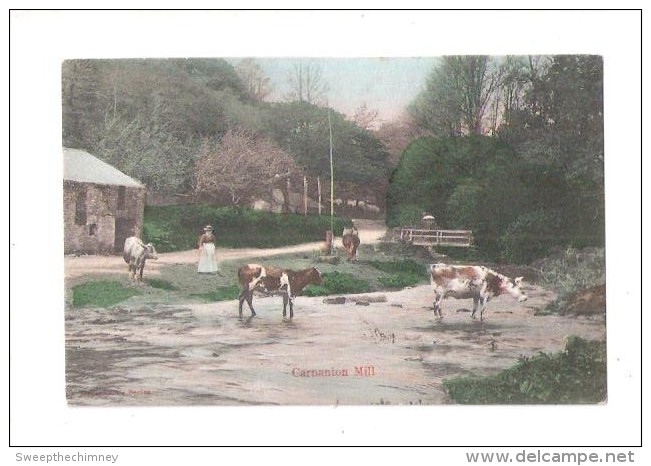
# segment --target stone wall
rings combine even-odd
[[[123,187],[70,181],[64,181],[64,253],[97,254],[113,254],[121,251],[123,242],[126,237],[134,235],[140,236],[142,231],[144,207],[144,188]]]

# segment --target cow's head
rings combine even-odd
[[[509,294],[518,300],[518,302],[524,302],[528,298],[521,288],[523,277],[518,277],[513,280],[507,277],[502,277],[502,291]]]
[[[146,257],[150,259],[158,259],[157,252],[154,247],[152,243],[148,243],[145,247],[146,251]]]

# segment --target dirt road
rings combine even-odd
[[[74,279],[88,274],[99,273],[124,272],[127,266],[121,256],[90,256],[66,256],[64,259],[65,275],[67,279]],[[315,242],[278,248],[245,248],[239,249],[216,247],[216,257],[221,261],[278,255],[290,253],[318,251],[324,242]],[[177,264],[186,264],[197,263],[199,258],[199,249],[185,251],[164,253],[160,253],[157,260],[149,260],[146,264],[146,275],[157,275],[162,267]],[[355,224],[359,230],[360,239],[362,244],[372,244],[377,242],[387,231],[382,221],[366,220],[354,220]],[[338,248],[342,248],[341,237],[336,237],[334,245]]]

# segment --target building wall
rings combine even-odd
[[[69,254],[74,253],[97,254],[111,254],[121,251],[125,237],[133,235],[140,236],[142,231],[144,207],[144,188],[134,188],[64,181],[64,253]],[[118,244],[116,244],[116,225],[123,227],[118,230]]]

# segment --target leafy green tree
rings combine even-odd
[[[515,109],[508,125],[500,135],[528,158],[534,160],[544,160],[557,164],[571,177],[588,177],[599,183],[603,183],[603,62],[600,56],[564,55],[553,57],[544,74],[533,79],[532,87],[527,94],[524,109]]]
[[[494,60],[487,56],[446,56],[427,78],[425,90],[420,93],[409,108],[410,113],[420,126],[437,136],[467,134],[486,134],[488,125],[484,117],[499,82],[498,70]]]
[[[507,124],[500,131],[500,136],[506,140],[526,159],[532,162],[554,165],[558,170],[558,177],[564,180],[573,194],[564,199],[564,217],[569,222],[565,227],[574,240],[593,245],[603,244],[605,227],[604,204],[604,185],[603,72],[603,62],[600,56],[574,55],[552,56],[545,65],[532,70],[532,87],[526,94],[524,107],[512,111]]]
[[[94,154],[100,154],[102,159],[124,172],[143,182],[148,188],[165,193],[186,193],[192,188],[192,173],[197,144],[192,141],[181,141],[173,137],[173,132],[157,126],[154,122],[138,118],[128,121],[122,118],[117,118],[106,122],[99,130],[96,143],[89,150]]]
[[[384,197],[384,188],[386,184],[388,154],[383,143],[370,132],[361,128],[349,121],[340,113],[305,102],[271,103],[263,112],[262,132],[269,138],[277,142],[284,150],[293,155],[296,163],[312,176],[320,176],[322,181],[330,178],[329,147],[329,117],[332,126],[334,167],[337,196],[343,194],[342,190],[353,196],[366,197],[370,195],[377,202]],[[324,196],[328,195],[327,183],[324,183]]]
[[[150,59],[146,60],[67,60],[62,67],[63,141],[65,146],[86,149],[130,175],[143,181],[149,188],[166,192],[188,192],[192,186],[195,156],[200,139],[220,136],[247,112],[239,109],[250,107],[243,87],[232,66],[224,60],[190,59]]]

